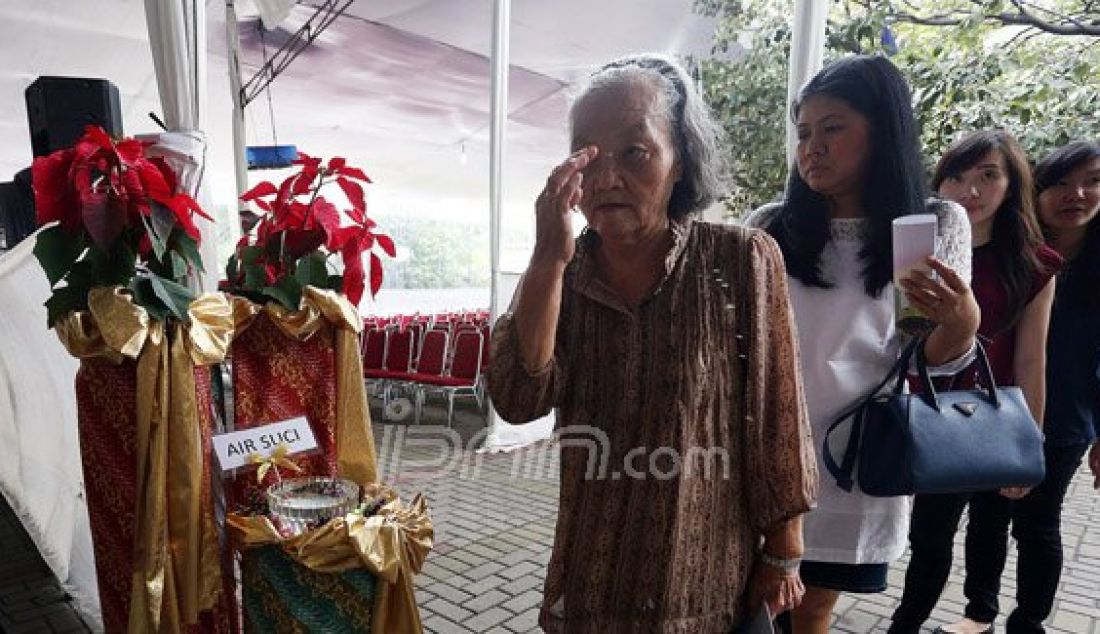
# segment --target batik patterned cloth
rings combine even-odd
[[[278,545],[269,545],[243,550],[241,559],[242,581],[242,600],[246,632],[267,633],[295,633],[318,632],[337,634],[367,633],[371,631],[377,579],[367,569],[356,569],[338,573],[323,573],[314,571],[296,562]]]
[[[135,431],[137,388],[136,363],[128,359],[117,365],[108,361],[84,360],[77,374],[75,384],[78,408],[78,423],[82,462],[103,622],[106,633],[125,632],[128,626],[134,562],[136,474],[137,452]],[[198,367],[194,371],[203,451],[202,514],[212,516],[214,507],[211,491],[210,437],[213,423],[209,369]],[[186,630],[193,632],[238,632],[230,574],[223,574],[223,592],[216,610],[201,613],[200,622]]]
[[[300,475],[333,476],[338,474],[336,446],[336,372],[333,330],[323,328],[304,341],[284,334],[266,313],[260,312],[247,328],[237,334],[232,350],[235,409],[235,430],[242,430],[305,415],[320,447],[316,453],[294,455],[293,460],[303,469]],[[265,487],[258,483],[252,470],[243,470],[229,486],[228,508],[232,509],[262,496]]]

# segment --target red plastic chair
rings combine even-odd
[[[383,412],[385,412],[389,402],[392,390],[407,380],[406,375],[412,371],[413,333],[409,330],[396,330],[388,332],[384,367],[380,377],[383,387]]]
[[[407,377],[414,387],[415,393],[415,422],[419,425],[425,396],[426,382],[440,379],[444,374],[449,344],[449,334],[442,330],[430,330],[425,333],[416,370]]]
[[[459,331],[455,336],[454,354],[448,375],[433,378],[425,377],[417,381],[424,384],[423,389],[425,393],[430,391],[442,393],[448,400],[448,414],[447,423],[448,427],[452,426],[454,402],[456,396],[467,393],[475,398],[480,408],[484,406],[482,396],[479,388],[481,373],[482,335],[476,331]]]
[[[482,337],[482,350],[481,365],[482,371],[485,371],[488,367],[490,359],[491,330],[488,324],[484,324],[478,329]]]
[[[365,378],[378,378],[380,377],[368,375],[368,371],[373,372],[383,370],[386,350],[386,333],[384,329],[372,328],[366,331],[363,338],[362,355],[362,360]]]
[[[408,325],[407,330],[412,333],[412,355],[413,359],[418,359],[420,352],[420,346],[425,328],[425,324],[415,321],[413,321]]]

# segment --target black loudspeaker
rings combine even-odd
[[[15,175],[13,181],[0,183],[0,248],[11,249],[17,244],[35,231],[36,227],[34,196],[31,184],[31,168],[26,168]]]
[[[115,85],[106,79],[41,76],[26,89],[25,94],[34,157],[43,156],[63,148],[71,147],[83,133],[85,125],[92,124],[100,126],[115,138],[123,136],[123,130],[119,91]]]

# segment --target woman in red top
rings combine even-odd
[[[985,347],[998,385],[1020,385],[1035,420],[1042,421],[1045,392],[1045,345],[1054,291],[1053,275],[1062,264],[1058,254],[1044,244],[1032,201],[1032,176],[1024,153],[1012,136],[1000,130],[975,132],[952,145],[937,165],[931,184],[941,196],[965,206],[972,228],[973,260],[972,287],[982,313],[979,336]],[[1007,523],[995,520],[1008,514],[1012,500],[1027,495],[1027,489],[1008,489],[975,494],[916,495],[910,528],[911,557],[902,598],[894,614],[890,633],[919,632],[942,592],[951,568],[953,540],[962,513],[969,503],[970,522],[967,537],[967,570],[1003,565],[1007,538],[996,539],[975,528],[984,526],[1003,533]],[[936,632],[992,632],[992,623],[982,622],[968,608],[966,620],[940,628]],[[973,370],[957,375],[954,386],[961,388],[973,386],[977,375]],[[968,583],[965,592],[970,595],[972,589]],[[1001,569],[993,571],[999,579]]]

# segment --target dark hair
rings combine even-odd
[[[662,95],[674,147],[681,166],[681,179],[673,185],[668,206],[668,214],[671,219],[677,220],[703,209],[726,193],[727,157],[724,129],[717,122],[683,67],[672,59],[661,54],[636,54],[612,61],[595,71],[572,101],[574,106],[589,93],[606,87],[640,80],[654,82]]]
[[[1100,287],[1100,214],[1090,222],[1086,232],[1085,243],[1063,275],[1066,290],[1070,296],[1080,301],[1092,304],[1100,303],[1100,295],[1096,289]],[[1046,189],[1056,184],[1069,173],[1090,161],[1100,158],[1100,142],[1088,140],[1080,140],[1072,142],[1053,151],[1037,164],[1034,171],[1036,188],[1036,199]],[[1044,226],[1044,231],[1050,233],[1050,229]]]
[[[930,185],[936,191],[946,179],[958,177],[964,172],[972,168],[991,152],[996,151],[1003,157],[1009,179],[1009,183],[1004,200],[994,214],[990,246],[995,254],[1001,281],[1007,297],[1007,313],[1002,324],[1005,330],[1017,323],[1031,297],[1035,279],[1044,266],[1036,251],[1044,242],[1034,208],[1032,175],[1026,154],[1013,136],[1002,130],[986,130],[970,134],[952,144],[936,165]]]
[[[791,110],[796,119],[803,104],[811,97],[823,95],[842,100],[869,120],[870,151],[862,184],[862,201],[869,227],[860,253],[865,291],[869,296],[877,297],[892,279],[892,222],[895,218],[924,211],[927,192],[918,144],[918,128],[913,113],[909,88],[897,68],[883,56],[852,56],[834,62],[820,71],[801,90]],[[783,206],[766,228],[780,246],[789,274],[809,286],[827,288],[833,285],[822,275],[820,257],[830,238],[828,198],[810,188],[800,175],[796,163],[791,166]]]

